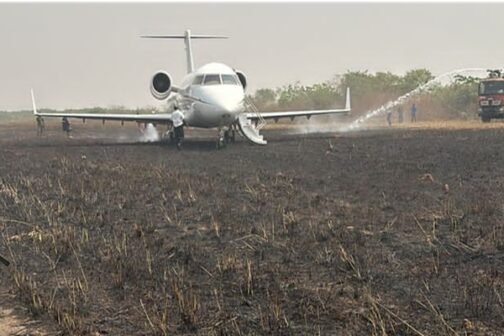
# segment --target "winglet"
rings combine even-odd
[[[32,103],[33,113],[34,115],[38,115],[38,112],[36,106],[34,94],[33,89],[31,89],[31,93]]]
[[[346,94],[346,100],[345,109],[349,111],[350,113],[351,109],[351,104],[350,89],[351,88],[347,87]]]

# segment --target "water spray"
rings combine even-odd
[[[404,103],[412,97],[421,93],[431,88],[436,85],[453,82],[454,76],[465,73],[484,73],[484,75],[479,77],[485,77],[489,71],[484,68],[464,68],[451,71],[438,76],[410,92],[403,95],[393,101],[390,101],[378,108],[369,112],[355,120],[351,124],[341,128],[339,131],[344,132],[356,130],[361,127],[364,122],[373,117],[384,114],[387,111],[395,107]]]

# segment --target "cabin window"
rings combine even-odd
[[[223,84],[234,85],[238,85],[238,84],[237,80],[235,76],[230,74],[223,74],[222,76],[222,80]]]
[[[203,82],[204,75],[197,75],[194,79],[192,83],[194,85],[201,85]]]
[[[221,79],[219,74],[207,74],[205,77],[204,81],[204,85],[220,85],[221,83]]]

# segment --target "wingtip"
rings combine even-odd
[[[34,116],[35,115],[38,115],[38,112],[36,106],[35,100],[34,93],[33,89],[31,89],[32,106]]]
[[[351,109],[351,100],[350,89],[351,88],[347,87],[346,92],[346,96],[345,109],[347,109],[350,113]]]

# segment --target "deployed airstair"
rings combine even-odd
[[[266,124],[266,121],[263,119],[255,106],[249,98],[245,98],[245,102],[246,112],[240,115],[238,119],[238,125],[241,132],[244,137],[248,139],[252,143],[260,145],[266,145],[267,142],[259,132]],[[252,115],[252,118],[249,117]]]

